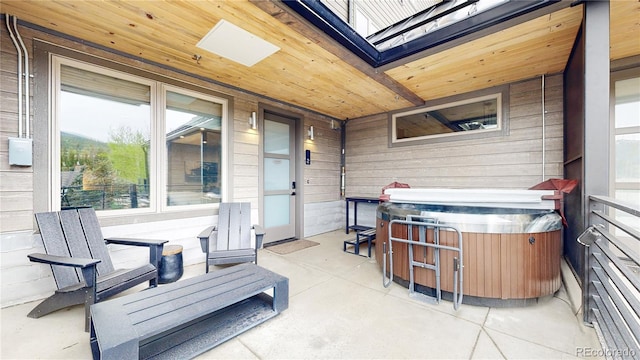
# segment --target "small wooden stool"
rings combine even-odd
[[[158,282],[161,284],[171,283],[177,281],[183,274],[183,262],[182,253],[183,247],[180,245],[168,245],[163,247],[162,257],[160,263],[158,271]]]

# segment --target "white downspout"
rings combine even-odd
[[[33,143],[30,133],[30,103],[29,82],[30,84],[28,53],[27,49],[18,31],[17,22],[17,18],[8,14],[4,14],[8,32],[17,51],[18,64],[17,65],[18,95],[18,137],[9,137],[9,166],[32,166],[33,162]],[[25,125],[26,131],[23,131],[23,121]],[[23,113],[23,107],[26,103],[26,109]],[[23,92],[23,81],[25,90]],[[25,99],[23,103],[23,96]]]
[[[21,47],[24,54],[24,96],[25,110],[24,112],[25,116],[24,120],[25,124],[25,138],[31,138],[30,133],[30,95],[29,88],[30,78],[29,61],[29,57],[27,49],[18,31],[17,24],[17,18],[13,15],[13,22],[15,34]]]
[[[17,52],[18,92],[18,137],[23,138],[23,111],[22,97],[23,99],[22,90],[22,51],[14,34],[14,31],[10,23],[10,17],[12,17],[15,24],[16,18],[9,15],[5,13],[5,19],[8,32],[13,43],[16,48]]]

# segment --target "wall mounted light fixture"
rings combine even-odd
[[[308,135],[308,136],[310,140],[314,140],[314,128],[312,124],[309,128]]]
[[[251,112],[251,114],[249,118],[249,122],[250,128],[254,130],[257,129],[257,123],[256,112]]]

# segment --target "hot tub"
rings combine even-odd
[[[541,297],[553,294],[561,287],[560,267],[562,247],[561,239],[562,217],[556,212],[557,204],[552,200],[544,200],[555,193],[551,190],[431,189],[386,189],[387,200],[379,205],[376,212],[376,259],[381,268],[383,263],[383,248],[388,248],[389,222],[395,219],[406,219],[408,214],[426,217],[445,225],[454,227],[462,233],[463,262],[463,303],[469,304],[495,306],[510,306],[525,305]],[[452,298],[454,279],[454,257],[459,255],[452,251],[440,250],[440,279],[442,299]],[[393,267],[394,281],[407,286],[409,282],[409,265],[407,244],[393,242]],[[433,296],[436,286],[435,270],[414,267],[415,290]],[[458,247],[458,233],[450,230],[439,230],[439,241],[441,245]],[[414,260],[434,263],[434,248],[414,250]],[[406,225],[394,224],[390,234],[394,237],[408,238]],[[434,242],[434,229],[427,230],[427,242]],[[389,261],[385,272],[389,273]]]

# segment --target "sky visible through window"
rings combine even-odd
[[[150,106],[146,104],[134,105],[116,101],[63,91],[61,101],[61,116],[60,131],[68,133],[78,135],[105,143],[109,141],[110,135],[120,127],[129,127],[143,131],[145,137],[149,138],[150,132],[149,126],[150,120]],[[166,132],[168,133],[180,127],[194,118],[194,114],[167,109]]]

